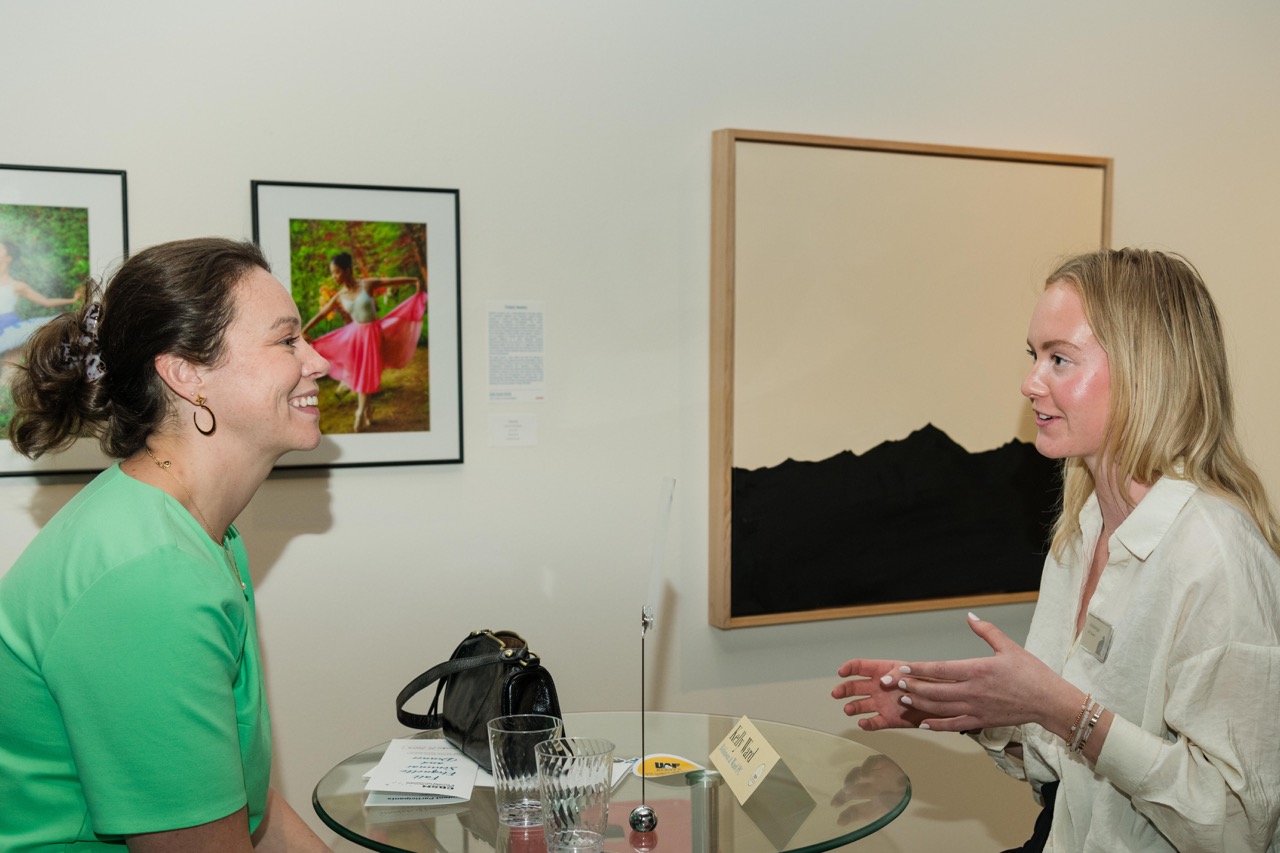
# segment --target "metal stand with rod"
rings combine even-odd
[[[655,811],[646,803],[647,755],[645,739],[645,713],[646,709],[645,692],[646,677],[645,664],[645,639],[656,620],[656,611],[660,594],[661,571],[665,548],[666,536],[676,480],[668,477],[663,480],[660,489],[657,516],[657,533],[654,545],[647,602],[642,606],[641,625],[641,695],[641,804],[631,811],[629,825],[635,833],[649,833],[655,829],[658,821]]]
[[[657,816],[653,809],[647,805],[646,795],[647,763],[647,753],[645,739],[645,637],[655,621],[651,606],[645,605],[642,609],[641,626],[642,626],[641,641],[641,804],[631,811],[629,822],[632,830],[641,833],[651,832],[657,827]]]

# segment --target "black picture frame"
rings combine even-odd
[[[356,410],[358,395],[334,379],[323,380],[321,400],[323,440],[316,450],[283,456],[276,468],[318,468],[462,463],[463,459],[461,346],[460,191],[452,189],[252,180],[253,237],[294,299],[306,324],[339,289],[329,277],[330,259],[343,251],[352,257],[356,276],[372,282],[420,278],[427,296],[423,335],[411,361],[402,368],[382,370],[379,391],[366,395],[366,408],[372,412],[372,422],[360,427],[350,413]],[[309,333],[318,345],[331,334],[329,348],[344,346],[342,335],[355,334],[354,323],[343,323],[325,334]],[[393,309],[379,305],[376,323],[390,323],[389,315],[406,308],[411,296]],[[382,285],[380,298],[396,288]]]
[[[1,261],[7,274],[47,297],[68,298],[89,278],[105,281],[108,271],[123,260],[128,251],[127,180],[124,170],[0,164],[0,239],[17,257]],[[0,476],[91,473],[104,469],[110,462],[93,439],[81,439],[65,451],[28,461],[5,441],[0,449]],[[0,332],[0,360],[13,361],[36,320],[57,315],[65,308],[21,304],[32,300],[13,297],[14,309],[3,312],[20,319]],[[6,437],[13,406],[6,387],[0,386],[0,430]]]

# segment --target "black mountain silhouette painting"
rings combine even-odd
[[[1051,523],[1060,498],[1059,462],[1042,457],[1031,444],[1015,440],[993,450],[971,454],[930,423],[901,440],[884,442],[859,456],[848,450],[816,463],[788,460],[775,467],[732,471],[732,615],[743,616],[960,596],[1037,590]]]

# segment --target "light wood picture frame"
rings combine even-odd
[[[807,547],[812,537],[802,526],[781,538],[795,548],[762,571],[779,579],[746,607],[744,590],[761,575],[734,570],[734,544],[757,534],[758,517],[746,533],[733,507],[735,474],[791,467],[801,471],[837,455],[863,459],[935,430],[976,457],[1015,448],[1025,455],[1035,435],[1028,406],[1017,390],[1029,362],[1023,353],[1028,317],[1046,275],[1066,256],[1110,245],[1113,167],[1109,158],[731,129],[713,133],[710,392],[709,623],[729,628],[1034,600],[1039,570],[1013,592],[991,591],[980,556],[959,554],[922,566],[905,553],[891,565],[862,565],[853,557],[837,585],[808,574]],[[968,540],[955,517],[921,506],[892,513],[912,531],[906,542]],[[876,571],[881,576],[873,593],[859,601],[859,576]],[[776,590],[799,590],[800,604]],[[1044,529],[1044,517],[1018,523]],[[945,523],[931,530],[931,514]],[[830,599],[838,585],[844,600]]]

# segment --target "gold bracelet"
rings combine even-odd
[[[1087,716],[1092,698],[1091,694],[1086,694],[1079,713],[1073,724],[1070,728],[1068,737],[1065,739],[1070,747],[1075,741],[1078,733]]]

